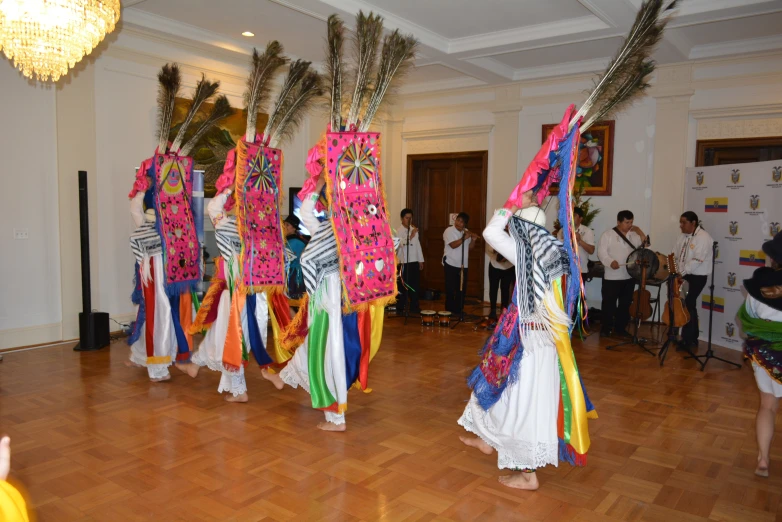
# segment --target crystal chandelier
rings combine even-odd
[[[107,34],[113,31],[120,16],[120,0],[0,0],[0,49],[26,77],[56,81],[100,43]]]

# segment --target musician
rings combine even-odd
[[[632,302],[635,285],[635,281],[629,274],[625,265],[628,257],[631,252],[646,243],[647,237],[640,228],[633,225],[634,215],[630,210],[622,210],[617,215],[617,226],[604,232],[601,236],[598,243],[598,256],[605,268],[605,272],[602,284],[602,318],[601,337],[611,335],[613,329],[614,335],[621,337],[632,336],[625,330],[630,320],[629,309]]]
[[[706,284],[711,268],[713,252],[713,239],[699,224],[698,216],[693,211],[687,211],[681,215],[679,224],[681,232],[674,249],[680,273],[689,284],[689,288],[685,302],[691,320],[681,329],[681,339],[678,349],[683,350],[690,347],[697,347],[699,333],[697,301]]]
[[[299,230],[300,226],[300,219],[292,213],[283,220],[283,226],[286,244],[294,254],[295,258],[291,262],[288,271],[288,297],[295,300],[301,299],[306,291],[304,284],[303,275],[300,263],[301,255],[310,238],[301,234]]]
[[[406,307],[409,293],[410,311],[414,313],[420,312],[419,295],[420,271],[423,270],[424,260],[418,229],[412,225],[413,212],[408,207],[400,212],[401,224],[396,230],[396,234],[400,241],[397,251],[397,258],[399,262],[397,273],[399,277],[398,287],[399,293],[397,300],[397,313],[404,311]]]
[[[466,227],[470,218],[466,212],[460,212],[457,216],[453,226],[446,228],[443,234],[444,246],[443,264],[445,272],[446,310],[456,314],[461,313],[467,283],[469,251],[473,249],[479,236],[469,231]],[[460,286],[463,275],[464,289]]]
[[[496,323],[497,319],[497,298],[499,290],[501,298],[501,311],[503,311],[508,307],[511,297],[512,289],[515,283],[515,267],[513,263],[504,257],[487,243],[486,246],[486,253],[489,258],[490,262],[488,274],[489,280],[489,292],[490,312],[488,318],[490,324]],[[504,231],[508,234],[507,225]]]
[[[584,216],[584,211],[579,207],[574,207],[573,212],[573,218],[576,231],[576,238],[578,246],[580,267],[581,276],[583,280],[588,272],[588,263],[589,255],[594,254],[595,248],[594,233],[590,228],[582,224]],[[563,240],[563,228],[557,234],[558,239]]]

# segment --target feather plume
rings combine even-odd
[[[245,136],[246,141],[251,142],[255,140],[257,129],[256,130],[257,116],[259,111],[268,99],[271,86],[271,81],[276,71],[287,62],[287,58],[282,56],[283,46],[276,40],[268,43],[264,53],[260,55],[254,48],[251,64],[251,72],[247,81],[247,89],[244,96],[245,106],[247,113],[247,124]]]
[[[346,122],[347,127],[357,123],[364,97],[369,89],[369,83],[375,64],[378,46],[383,29],[383,20],[381,16],[371,13],[364,15],[363,11],[359,11],[356,20],[356,30],[354,39],[356,65],[354,90]]]
[[[412,64],[418,43],[412,35],[401,35],[397,29],[392,34],[385,37],[375,82],[374,90],[368,102],[366,112],[358,130],[363,133],[368,130],[370,125],[394,79],[402,77]]]
[[[623,45],[595,86],[588,98],[570,122],[571,128],[579,118],[590,115],[594,112],[604,112],[599,108],[606,104],[618,105],[616,98],[620,88],[630,85],[644,63],[648,61],[656,45],[661,38],[666,25],[677,4],[677,0],[645,0],[636,16],[634,23]],[[626,96],[632,96],[640,91],[625,91]]]
[[[636,74],[628,76],[619,84],[613,92],[612,98],[606,100],[601,104],[599,109],[591,113],[581,126],[581,132],[583,133],[596,122],[611,116],[613,114],[621,112],[632,104],[649,86],[648,80],[650,76],[655,69],[655,64],[653,60],[648,60],[641,63],[636,69]]]
[[[276,148],[283,140],[292,136],[300,124],[303,117],[307,109],[315,99],[323,94],[322,85],[322,80],[319,74],[311,70],[307,70],[305,75],[301,78],[293,92],[288,98],[278,123],[272,134],[269,142],[271,146]]]
[[[268,122],[262,136],[268,139],[272,134],[286,111],[290,102],[291,96],[298,85],[308,72],[311,62],[300,60],[296,60],[290,65],[288,74],[284,80],[276,101],[272,110],[269,114]]]
[[[157,128],[158,150],[161,154],[165,154],[167,150],[168,138],[171,126],[171,122],[173,114],[175,101],[181,84],[181,76],[178,64],[165,64],[158,75],[159,85],[157,103],[158,101],[158,123]]]
[[[330,118],[330,126],[333,131],[338,132],[341,126],[342,92],[343,42],[344,44],[344,22],[336,15],[331,15],[328,19],[328,29],[326,63],[327,76],[330,86],[331,107]]]
[[[211,128],[217,123],[228,116],[232,113],[232,108],[228,99],[225,95],[221,95],[216,98],[212,110],[193,135],[182,147],[180,153],[181,156],[188,156],[191,151],[207,132]]]
[[[187,129],[192,122],[194,117],[198,112],[202,104],[212,97],[218,90],[220,83],[219,81],[213,82],[207,81],[202,73],[202,79],[197,83],[189,109],[185,119],[180,128],[172,144],[171,151],[177,153],[184,140]]]

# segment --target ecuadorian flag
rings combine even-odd
[[[724,313],[724,298],[714,296],[714,311],[717,312]],[[710,295],[705,295],[702,299],[702,308],[707,310],[710,309]]]
[[[761,250],[740,250],[740,265],[746,266],[759,267],[764,267],[766,259],[765,253]]]
[[[705,203],[705,212],[709,213],[712,212],[728,213],[728,197],[713,197],[711,198],[706,198]]]

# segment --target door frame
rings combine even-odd
[[[484,220],[487,220],[486,216],[488,200],[488,150],[476,150],[474,151],[469,151],[442,153],[407,154],[407,161],[406,188],[406,201],[405,208],[411,208],[415,212],[413,186],[414,165],[416,161],[422,161],[442,159],[452,160],[465,159],[482,159],[481,188],[485,197],[482,199],[480,213]],[[480,295],[476,297],[483,303],[485,294],[486,264],[485,255],[481,259]]]
[[[778,147],[782,146],[782,137],[778,136],[767,136],[769,137],[749,138],[738,138],[718,139],[696,140],[696,160],[695,167],[699,167],[706,166],[706,153],[708,148],[721,148],[728,149],[732,148],[771,147]]]

